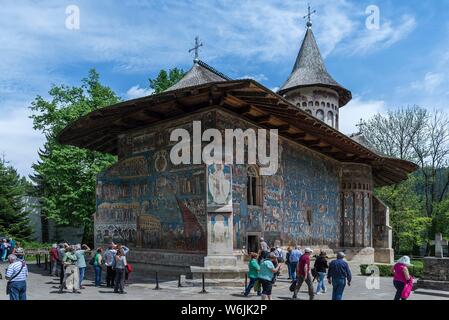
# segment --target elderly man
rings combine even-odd
[[[24,260],[24,250],[21,248],[17,248],[15,254],[11,254],[8,258],[10,264],[7,269],[5,275],[7,281],[8,279],[8,288],[7,292],[10,296],[10,300],[26,300],[26,292],[27,286],[26,282],[28,275],[28,269],[25,261]]]
[[[63,293],[64,285],[69,291],[73,291],[73,293],[81,293],[78,291],[79,287],[79,270],[76,264],[77,262],[77,258],[74,251],[75,251],[73,247],[67,247],[63,258],[64,270],[64,274],[63,283],[60,288],[59,293]]]
[[[265,242],[264,238],[260,238],[260,244],[261,258],[264,259],[268,256],[269,252],[269,248],[267,243]]]
[[[306,282],[308,288],[309,300],[314,300],[314,291],[312,282],[312,278],[310,266],[310,258],[313,252],[313,250],[309,248],[306,248],[297,265],[296,273],[297,277],[297,281],[296,286],[294,292],[293,299],[297,299],[298,293],[303,283]]]
[[[333,287],[332,300],[342,300],[344,290],[346,285],[346,280],[349,287],[351,285],[352,275],[349,266],[346,261],[344,261],[345,254],[342,252],[337,253],[337,260],[332,261],[329,266],[328,274],[327,278],[330,285],[331,283]]]

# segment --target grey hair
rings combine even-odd
[[[346,256],[344,252],[338,252],[337,255],[337,259],[342,259]]]
[[[17,261],[18,257],[14,254],[10,254],[8,257],[8,258],[10,262],[14,262]]]

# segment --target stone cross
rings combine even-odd
[[[362,120],[364,119],[360,119],[360,122],[359,123],[355,125],[357,127],[359,131],[358,133],[362,133],[362,129],[365,125],[366,123]]]
[[[310,28],[312,27],[311,16],[316,13],[316,10],[311,11],[311,7],[309,3],[308,6],[308,14],[302,18],[309,20],[307,22],[307,27]]]
[[[443,252],[443,245],[448,245],[448,241],[443,239],[443,237],[441,233],[439,233],[435,235],[435,241],[430,241],[431,246],[432,245],[435,245],[435,256],[441,258],[443,258],[444,257]]]
[[[195,39],[195,47],[189,50],[189,54],[190,53],[193,51],[195,52],[195,57],[194,61],[197,62],[199,61],[199,48],[203,46],[203,45],[202,41],[200,44],[200,40],[198,36]]]

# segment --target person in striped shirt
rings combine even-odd
[[[24,250],[21,248],[17,248],[16,252],[8,257],[10,265],[8,267],[5,273],[6,280],[10,281],[10,300],[26,300],[26,294],[27,286],[26,282],[28,275],[28,269],[26,263],[24,259]]]

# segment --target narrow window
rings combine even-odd
[[[248,169],[247,192],[247,204],[253,206],[261,206],[262,204],[262,189],[261,180],[258,172],[258,168],[254,166],[249,166]]]

